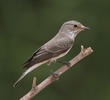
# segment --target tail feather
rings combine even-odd
[[[29,73],[26,74],[26,70],[20,77],[13,85],[13,87],[15,87],[19,81],[23,79],[25,76],[26,75]]]
[[[36,68],[43,64],[47,62],[48,61],[43,61],[45,62],[39,63],[37,64],[32,66],[25,71],[20,77],[13,85],[14,88],[20,80],[21,81],[25,76]]]

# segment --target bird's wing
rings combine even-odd
[[[52,53],[47,52],[44,48],[40,47],[42,48],[40,48],[33,54],[31,58],[27,60],[24,64],[24,68],[26,68],[27,69],[35,64],[39,63],[45,60],[47,60],[52,57]]]
[[[55,41],[54,45],[50,44],[53,42],[47,43],[47,45],[44,45],[35,52],[31,58],[24,63],[24,68],[28,68],[27,69],[35,64],[39,63],[43,61],[48,60],[61,54],[65,52],[69,49],[70,49],[71,44],[70,46],[67,42],[65,44],[64,42],[60,40],[61,41],[57,41],[57,44]]]

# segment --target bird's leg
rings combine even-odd
[[[57,62],[60,63],[64,65],[68,65],[66,66],[71,67],[71,64],[69,62],[65,62],[59,61]]]
[[[54,78],[59,78],[59,75],[54,72],[51,66],[50,67],[51,62],[47,62],[49,63],[47,64],[50,70],[50,71],[52,74]]]

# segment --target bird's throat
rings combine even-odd
[[[69,32],[68,31],[68,36],[73,39],[77,36],[76,35],[73,31]]]

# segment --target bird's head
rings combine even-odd
[[[86,27],[79,22],[72,20],[73,21],[68,21],[63,24],[60,30],[60,33],[65,34],[72,36],[75,36],[80,32],[84,30],[88,30],[90,28]]]

